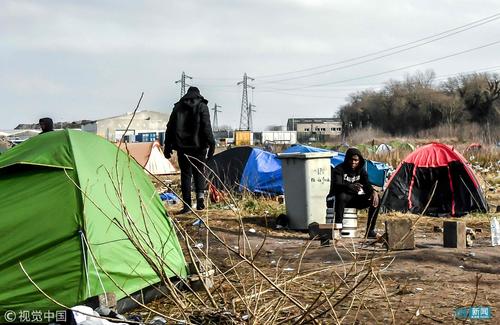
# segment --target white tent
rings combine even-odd
[[[375,153],[378,154],[386,154],[392,151],[392,147],[390,145],[383,143],[378,146]]]
[[[160,146],[158,142],[154,142],[151,149],[150,153],[149,158],[144,168],[153,174],[158,175],[171,174],[177,172],[172,164],[169,160],[165,158]]]
[[[148,143],[144,143],[139,142],[135,143],[122,143],[120,147],[123,150],[129,153],[129,155],[135,159],[139,164],[152,174],[157,175],[173,174],[177,173],[176,169],[169,160],[165,158],[162,152],[160,144],[158,142]]]

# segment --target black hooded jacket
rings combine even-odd
[[[358,149],[354,148],[349,148],[346,153],[344,161],[332,170],[332,178],[330,191],[330,195],[334,195],[343,192],[351,194],[357,194],[356,187],[352,184],[358,183],[363,186],[363,190],[367,195],[371,195],[374,190],[370,183],[368,181],[368,175],[365,169],[365,160]],[[360,160],[356,170],[352,170],[348,163],[354,154],[358,156]]]
[[[207,100],[200,96],[201,102],[196,107],[192,108],[184,104],[184,100],[189,93],[180,99],[180,101],[175,104],[169,119],[167,126],[165,144],[165,152],[170,152],[173,150],[181,150],[200,151],[208,148],[213,151],[215,146],[215,142],[211,127],[209,111],[207,104]]]

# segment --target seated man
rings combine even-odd
[[[342,229],[342,225],[344,214],[344,208],[353,208],[360,209],[369,208],[367,225],[365,237],[370,238],[376,238],[375,226],[378,212],[379,198],[378,194],[368,181],[368,175],[364,168],[365,161],[358,149],[354,148],[349,148],[346,153],[344,162],[340,164],[332,170],[331,185],[328,197],[335,196],[335,229]]]

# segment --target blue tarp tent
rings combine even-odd
[[[281,162],[275,154],[257,148],[247,147],[235,147],[222,152],[214,156],[208,163],[208,167],[213,173],[211,178],[213,183],[218,189],[239,191],[248,190],[254,193],[259,193],[273,195],[284,194],[281,166]],[[366,160],[366,166],[368,173],[370,182],[374,185],[379,186],[383,186],[389,166],[383,163]],[[301,145],[295,145],[284,151],[287,153],[320,152],[324,152],[329,150]],[[332,166],[336,166],[344,161],[345,154],[340,152],[334,152],[335,154],[331,161]]]
[[[382,187],[383,186],[388,172],[390,168],[387,164],[383,163],[366,160],[365,169],[367,170],[368,176],[370,183],[376,186]],[[298,144],[290,147],[283,152],[288,153],[293,153],[316,152],[332,152],[335,154],[331,159],[331,165],[335,167],[344,161],[345,157],[344,153],[314,147]]]
[[[252,192],[275,195],[283,194],[283,186],[281,168],[281,161],[277,158],[275,154],[256,148],[248,147],[235,147],[222,152],[216,155],[208,162],[208,166],[214,173],[211,178],[214,185],[218,188],[223,190],[227,189],[232,190],[241,191],[246,189]]]
[[[241,186],[247,188],[252,192],[261,193],[273,193],[282,194],[284,190],[283,189],[281,166],[281,161],[277,158],[275,154],[255,148],[253,148],[243,172]]]

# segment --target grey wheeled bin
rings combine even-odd
[[[324,224],[325,222],[326,198],[329,192],[331,179],[330,161],[334,154],[327,152],[315,152],[313,153],[282,153],[278,154],[278,158],[282,160],[282,170],[285,195],[286,213],[288,217],[289,224],[289,228],[300,230],[307,229],[309,224],[313,222]]]

